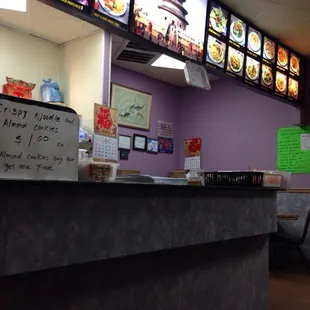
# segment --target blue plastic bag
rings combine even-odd
[[[43,80],[44,84],[40,87],[41,97],[42,101],[45,102],[62,102],[62,97],[60,92],[58,83],[54,82],[51,81],[53,80],[49,78],[48,80]]]

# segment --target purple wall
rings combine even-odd
[[[148,92],[153,94],[151,122],[151,128],[150,132],[120,127],[119,133],[132,136],[135,133],[146,135],[152,138],[157,138],[157,121],[160,120],[171,121],[174,126],[174,133],[179,132],[178,123],[180,102],[179,101],[179,89],[173,86],[147,77],[143,75],[113,65],[111,72],[111,81],[120,84],[143,91]],[[131,150],[128,161],[120,160],[120,169],[134,169],[139,170],[143,173],[158,176],[167,176],[170,170],[177,168],[178,156],[175,151],[173,155],[163,154],[154,155]],[[175,147],[178,147],[176,139],[175,141]]]
[[[269,98],[236,85],[229,81],[217,81],[212,84],[212,91],[204,91],[192,88],[185,88],[181,89],[113,65],[111,81],[130,87],[149,92],[153,94],[153,101],[151,123],[151,131],[147,132],[120,127],[120,134],[132,135],[138,133],[157,138],[157,120],[164,120],[173,122],[174,128],[175,154],[171,155],[158,154],[154,155],[134,151],[130,152],[129,161],[120,161],[121,169],[136,169],[150,175],[166,176],[170,170],[184,167],[184,155],[183,142],[185,138],[196,137],[202,137],[202,168],[206,170],[246,170],[249,166],[264,169],[276,169],[276,128],[291,126],[299,122],[299,111],[285,103]],[[293,175],[293,187],[304,188],[310,188],[310,175]]]
[[[193,136],[202,137],[202,168],[209,171],[218,170],[246,170],[249,166],[264,169],[276,169],[277,150],[276,135],[278,127],[286,127],[291,126],[299,122],[299,111],[295,108],[273,99],[261,95],[227,81],[217,81],[212,84],[212,90],[208,92],[199,89],[187,88],[182,91],[182,105],[180,118],[179,147],[179,166],[182,166],[184,159],[182,145],[184,139]],[[293,175],[293,187],[310,187],[310,175]]]

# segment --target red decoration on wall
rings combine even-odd
[[[188,157],[201,156],[201,138],[193,138],[191,139],[186,139],[185,142],[185,157]]]
[[[118,110],[110,108],[108,106],[96,104],[94,106],[94,132],[97,134],[113,137],[118,137]]]
[[[110,110],[111,109],[107,108],[100,107],[99,114],[98,112],[97,119],[97,125],[102,128],[109,129],[111,128],[112,124],[112,122]]]

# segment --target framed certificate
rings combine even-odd
[[[125,150],[130,151],[131,149],[131,136],[123,135],[119,135],[119,144],[118,146],[119,150]]]
[[[134,134],[133,139],[133,150],[140,151],[146,152],[147,142],[147,136],[140,135]]]

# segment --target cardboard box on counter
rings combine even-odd
[[[169,177],[172,178],[186,178],[186,170],[182,169],[179,169],[175,170],[171,170],[169,173]]]

